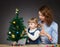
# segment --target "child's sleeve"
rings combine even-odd
[[[31,33],[27,33],[27,34],[30,39],[34,41],[35,40],[40,36],[39,33],[40,35],[40,31],[38,30],[34,33],[34,35],[29,34]]]

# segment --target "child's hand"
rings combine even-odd
[[[24,29],[25,32],[28,33],[27,30],[28,29]]]

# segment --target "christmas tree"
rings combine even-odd
[[[23,23],[23,21],[24,23],[23,18],[20,17],[19,19],[19,11],[20,10],[16,9],[16,15],[10,22],[9,30],[7,34],[8,34],[8,36],[7,40],[12,41],[16,41],[17,43],[19,39],[25,38],[25,35],[24,37],[25,33],[25,27]]]

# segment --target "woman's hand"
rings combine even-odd
[[[44,29],[42,29],[40,33],[41,35],[46,36],[47,33],[46,33]]]
[[[46,33],[44,29],[44,24],[41,24],[41,27],[42,29],[40,33],[41,35],[45,35]]]
[[[51,34],[50,36],[47,32],[46,33],[43,29],[40,34],[40,35],[45,36],[47,36],[50,41],[52,41],[52,39]]]
[[[51,35],[50,35],[46,32],[45,32],[44,28],[44,24],[42,24],[42,29],[40,33],[40,35],[45,36],[47,36],[50,41],[52,41],[52,39]]]

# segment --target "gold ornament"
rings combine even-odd
[[[23,36],[25,32],[23,31],[21,35],[21,38]]]
[[[13,21],[13,25],[14,24],[17,22]]]
[[[11,32],[8,33],[11,34]]]
[[[18,13],[17,11],[16,13]]]
[[[20,11],[17,9],[16,7],[16,11]]]
[[[24,32],[27,32],[27,29],[25,27]]]
[[[24,32],[23,30],[22,34],[26,33]]]
[[[16,12],[17,14],[19,10],[16,8]]]
[[[19,35],[22,37],[23,35],[24,34]]]
[[[12,34],[12,38],[15,38],[15,36],[16,35]]]

